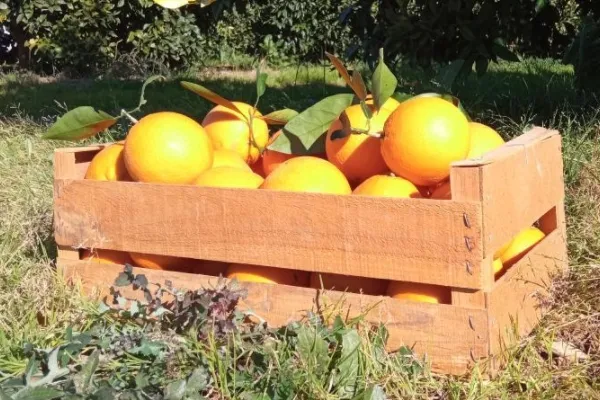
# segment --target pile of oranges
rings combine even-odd
[[[234,102],[237,111],[220,105],[213,108],[200,123],[182,114],[171,112],[160,112],[148,115],[133,125],[125,140],[108,146],[94,157],[86,173],[86,179],[189,185],[352,195],[451,200],[450,166],[454,162],[478,157],[504,144],[502,137],[490,127],[469,120],[454,104],[438,97],[416,97],[400,103],[391,97],[378,110],[370,98],[365,103],[371,110],[369,119],[360,104],[349,106],[328,129],[325,140],[325,153],[313,156],[286,154],[266,149],[281,132],[270,133],[268,126],[257,109],[245,103]],[[252,265],[232,264],[155,255],[98,250],[84,253],[84,258],[100,262],[129,263],[145,268],[174,270],[224,276],[239,280],[341,290],[437,303],[449,303],[449,288],[329,274],[322,274]],[[497,276],[511,266],[545,236],[538,228],[530,227],[519,234],[495,254],[493,268]]]

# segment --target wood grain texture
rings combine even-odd
[[[486,294],[490,320],[490,348],[492,355],[500,352],[502,347],[527,334],[536,326],[544,311],[543,298],[548,292],[553,277],[563,271],[567,262],[566,242],[563,230],[557,229],[531,250],[528,255],[507,271],[505,275],[498,280],[492,292]],[[513,330],[513,320],[516,325],[516,330]]]
[[[452,306],[410,302],[380,297],[334,292],[323,293],[313,289],[251,283],[242,283],[248,291],[248,297],[241,305],[241,310],[250,310],[267,321],[270,326],[277,327],[302,318],[308,310],[320,313],[332,311],[329,305],[336,304],[341,314],[351,317],[360,315],[369,310],[365,320],[375,323],[384,323],[389,331],[388,350],[394,351],[403,346],[413,346],[418,356],[426,356],[432,363],[434,370],[447,373],[463,374],[473,362],[473,358],[478,359],[487,357],[489,332],[486,310],[475,310]],[[86,292],[91,293],[95,291],[106,294],[109,287],[123,267],[118,265],[99,265],[84,261],[59,260],[59,265],[66,278],[75,284],[80,283]],[[218,278],[192,274],[134,268],[135,273],[144,273],[151,283],[163,283],[169,279],[176,288],[197,289],[203,287],[214,286]],[[123,292],[126,296],[131,292]]]
[[[452,168],[479,168],[483,212],[484,258],[492,254],[524,228],[531,225],[554,206],[561,203],[564,198],[563,166],[561,148],[561,138],[559,132],[536,128],[531,131],[507,143],[502,147],[488,154],[480,161],[470,160],[455,164]]]
[[[481,169],[478,167],[463,168],[451,168],[451,174],[450,178],[452,195],[451,197],[453,201],[469,201],[482,202]],[[452,302],[453,305],[478,308],[482,309],[486,308],[484,290],[489,291],[494,282],[494,278],[491,267],[486,269],[488,263],[484,260],[480,260],[479,263],[482,268],[482,290],[473,291],[460,288],[451,288]],[[477,231],[478,236],[470,238],[479,242],[483,242],[483,232]],[[468,228],[471,224],[470,219],[464,221]],[[473,221],[481,225],[483,220]]]
[[[86,147],[62,148],[56,149],[54,153],[54,175],[55,179],[83,179],[84,177],[90,162],[95,155],[106,146],[110,145],[110,143]]]
[[[101,248],[279,267],[405,281],[410,281],[473,289],[482,288],[481,257],[481,212],[479,203],[414,199],[399,199],[358,196],[341,196],[261,190],[207,188],[187,186],[57,179],[55,183],[55,237],[58,245]],[[465,216],[470,220],[469,228],[465,224]]]

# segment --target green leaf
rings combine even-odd
[[[384,391],[382,387],[378,385],[375,385],[370,387],[366,390],[354,398],[353,400],[386,400],[385,392]]]
[[[115,124],[118,118],[112,116],[100,110],[96,111],[93,107],[87,106],[81,106],[69,111],[57,120],[42,137],[43,139],[60,140],[80,140],[91,137]]]
[[[242,111],[238,109],[236,105],[232,102],[215,93],[201,85],[194,83],[183,81],[182,80],[181,84],[185,89],[189,90],[206,99],[214,103],[222,106],[232,110],[238,112],[246,117]]]
[[[186,390],[186,380],[177,380],[179,381],[172,382],[166,387],[164,395],[165,400],[181,400],[185,394]]]
[[[379,62],[374,72],[372,80],[372,92],[376,108],[379,110],[388,99],[393,95],[397,85],[397,79],[384,62],[383,53],[383,49],[380,49]]]
[[[547,0],[536,0],[535,11],[537,13],[538,13],[549,4],[549,1]]]
[[[105,386],[95,391],[91,397],[91,399],[96,400],[113,400],[116,398],[116,394],[114,390],[110,387]]]
[[[361,101],[360,103],[361,109],[363,113],[367,119],[371,119],[372,117],[372,113],[371,108],[367,105],[365,101]]]
[[[496,39],[492,45],[492,50],[494,54],[498,57],[507,61],[520,62],[521,60],[519,56],[509,50],[504,44],[502,40]]]
[[[156,341],[151,341],[146,339],[142,339],[140,345],[129,350],[128,352],[132,354],[137,354],[145,356],[158,356],[165,347],[163,343]]]
[[[192,373],[188,379],[187,382],[186,394],[189,396],[196,394],[203,390],[208,386],[209,380],[209,375],[207,371],[203,368],[196,368]]]
[[[460,59],[454,61],[440,69],[436,77],[435,81],[445,90],[451,92],[462,69],[466,60]]]
[[[414,97],[414,95],[406,93],[399,92],[395,92],[391,97],[401,103],[409,99]]]
[[[150,384],[148,375],[142,372],[140,372],[136,375],[135,380],[137,390],[138,389],[143,389],[149,386]]]
[[[74,382],[77,389],[79,393],[88,393],[91,386],[93,377],[98,367],[99,363],[99,350],[94,350],[87,360],[85,364],[82,368],[80,372],[76,374],[74,378]]]
[[[256,102],[257,105],[259,100],[262,97],[266,90],[266,83],[268,76],[269,75],[265,73],[261,73],[259,69],[257,69],[256,90],[257,97]]]
[[[299,114],[298,112],[292,109],[285,108],[283,109],[274,111],[268,114],[261,117],[268,125],[284,125],[288,123],[288,122]]]
[[[325,373],[328,368],[329,361],[328,348],[328,344],[319,333],[317,330],[311,327],[303,326],[298,330],[298,347],[297,349],[300,357],[312,373],[319,374]]]
[[[29,387],[20,391],[15,395],[13,396],[13,400],[50,400],[58,398],[64,395],[64,392],[55,389],[44,387]]]
[[[26,385],[29,385],[31,378],[38,370],[39,365],[39,361],[36,358],[35,353],[29,360],[25,370],[25,377],[24,377]]]
[[[130,285],[133,281],[131,278],[131,274],[129,274],[125,272],[121,272],[116,279],[114,285],[118,287],[122,287]]]
[[[288,154],[315,154],[324,152],[324,145],[323,134],[329,127],[347,107],[351,105],[354,97],[352,94],[338,94],[327,97],[302,112],[287,123],[279,137],[268,146],[269,149]]]
[[[156,75],[149,77],[144,83],[141,90],[140,99],[138,107],[138,109],[140,108],[147,103],[147,101],[144,96],[145,96],[145,91],[147,86],[153,82],[159,79],[163,79],[164,81],[164,77],[160,75]]]
[[[341,338],[342,348],[340,358],[337,367],[339,371],[339,374],[336,378],[337,394],[342,398],[349,398],[355,394],[359,372],[360,352],[359,353],[360,337],[358,333],[354,328],[343,333]]]

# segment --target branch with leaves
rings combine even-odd
[[[128,111],[122,109],[119,116],[113,116],[101,110],[97,110],[93,107],[89,106],[81,106],[69,111],[58,119],[48,130],[42,137],[43,139],[54,140],[63,140],[74,141],[83,140],[92,137],[114,125],[120,118],[128,118],[133,124],[138,122],[132,115],[140,111],[147,102],[145,98],[145,92],[148,85],[164,77],[157,75],[149,78],[145,81],[142,87],[139,102],[137,107]]]

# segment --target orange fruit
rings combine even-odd
[[[262,162],[262,158],[259,158],[259,160],[250,166],[251,170],[256,174],[264,178],[266,175],[263,166]]]
[[[130,255],[135,265],[139,267],[157,270],[175,270],[177,271],[188,272],[191,261],[185,258],[159,255],[129,252]]]
[[[134,180],[142,182],[149,182],[179,184],[192,184],[200,174],[211,167],[213,163],[213,149],[209,138],[202,126],[192,119],[184,115],[172,112],[158,112],[144,117],[131,128],[125,141],[124,156],[127,169]]]
[[[265,176],[269,175],[275,168],[284,162],[297,156],[292,154],[288,154],[279,152],[272,150],[266,149],[262,154],[262,168],[264,172]],[[282,131],[280,130],[271,136],[268,142],[267,146],[274,142],[278,138]]]
[[[440,304],[451,304],[451,296],[450,289],[446,287],[434,285],[412,283],[408,282],[391,281],[388,286],[387,291],[387,295],[393,298],[409,300],[413,301]]]
[[[195,182],[196,185],[201,186],[231,188],[243,188],[258,189],[265,179],[250,170],[246,170],[234,167],[220,167],[208,170],[200,175]]]
[[[501,258],[501,257],[506,251],[508,249],[512,242],[512,240],[511,240],[506,243],[499,249],[494,253],[494,259],[496,259]]]
[[[202,125],[208,134],[213,144],[214,150],[227,149],[237,152],[247,164],[254,164],[259,158],[261,151],[266,145],[269,139],[269,130],[266,122],[259,118],[263,115],[252,106],[241,102],[233,102],[241,112],[230,109],[220,105],[213,108],[205,117],[202,122]],[[252,128],[253,140],[251,140],[250,126],[249,117],[251,113],[253,115]]]
[[[471,138],[470,141],[470,148],[467,157],[469,159],[478,158],[484,155],[484,154],[501,146],[505,143],[504,139],[492,128],[480,123],[474,122],[469,122],[469,129]]]
[[[420,198],[421,195],[418,189],[410,182],[404,178],[385,175],[376,175],[367,179],[354,190],[352,194],[359,195],[365,195],[387,197],[412,198]]]
[[[106,147],[96,154],[89,165],[85,175],[85,179],[108,181],[131,181],[132,179],[128,172],[124,161],[123,152],[124,146],[123,142],[118,142]]]
[[[503,269],[503,265],[501,259],[497,258],[493,260],[493,271],[495,275],[499,273]]]
[[[535,227],[529,227],[517,234],[508,247],[501,255],[500,259],[505,267],[509,268],[523,258],[527,252],[531,249],[545,237],[545,235],[542,231]]]
[[[346,178],[334,165],[327,161],[317,157],[309,156],[301,156],[287,160],[266,177],[264,182],[261,187],[263,189],[305,192],[328,193],[333,194],[350,194],[352,190]]]
[[[215,150],[213,154],[213,161],[212,168],[227,167],[232,167],[242,169],[248,171],[253,171],[250,167],[240,155],[236,152],[231,150],[225,149],[221,149],[219,150]]]
[[[86,249],[82,251],[81,258],[83,260],[88,260],[92,262],[106,264],[117,264],[121,265],[128,264],[132,264],[133,262],[128,252],[117,251],[113,250],[97,249],[92,250]]]
[[[446,200],[451,200],[451,188],[450,181],[445,181],[435,187],[432,192],[430,197],[431,199]]]
[[[353,293],[361,293],[369,295],[381,295],[385,293],[387,285],[387,281],[378,279],[326,273],[315,273],[310,274],[310,287],[316,289],[321,289],[341,291],[345,291]]]
[[[400,104],[387,120],[384,126],[384,136],[381,149],[383,158],[392,172],[409,180],[417,185],[426,186],[436,185],[449,177],[451,163],[457,161],[465,159],[469,151],[470,141],[470,135],[467,118],[458,108],[448,101],[434,97],[421,97],[408,100]]]
[[[291,286],[308,286],[309,272],[274,267],[270,267],[246,264],[231,264],[227,270],[226,277],[230,279],[236,279],[241,282],[247,282],[290,285]]]
[[[212,276],[217,276],[221,275],[225,276],[229,263],[222,262],[209,260],[194,260],[190,266],[190,272],[200,274]]]
[[[264,172],[266,176],[273,172],[273,170],[281,164],[290,159],[297,157],[297,156],[291,154],[287,154],[271,150],[267,150],[263,153],[262,160],[262,167]]]
[[[378,112],[375,107],[372,99],[366,101],[373,114],[370,122],[364,114],[360,104],[353,105],[347,108],[337,120],[333,122],[328,130],[326,138],[326,152],[328,160],[342,171],[351,184],[357,184],[374,175],[386,173],[389,169],[384,160],[381,153],[381,139],[364,134],[356,133],[351,133],[351,129],[367,130],[371,133],[382,132],[385,122],[400,103],[394,99],[389,98]],[[342,131],[341,136],[336,139],[335,135],[337,131]],[[346,124],[341,123],[345,120]]]

